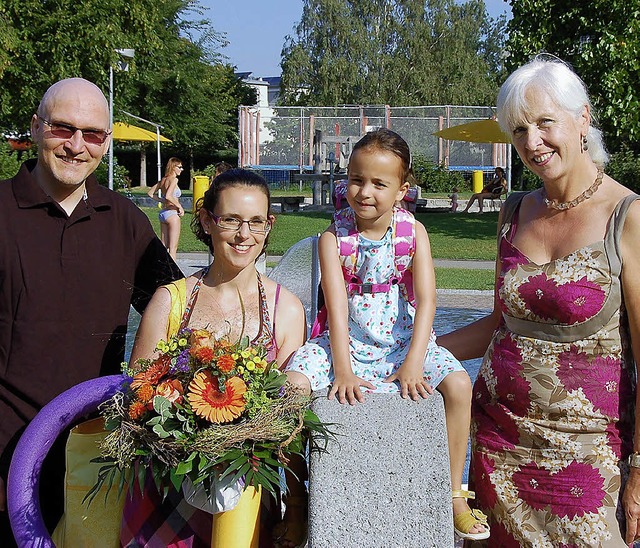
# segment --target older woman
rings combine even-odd
[[[438,339],[461,359],[485,356],[474,387],[472,470],[480,508],[490,516],[493,546],[623,546],[640,535],[640,436],[634,410],[634,378],[640,340],[640,205],[635,194],[603,173],[607,157],[584,84],[568,66],[558,60],[536,59],[515,71],[502,86],[498,99],[498,119],[525,165],[543,180],[543,187],[530,193],[517,193],[507,200],[501,213],[494,313],[460,330]]]

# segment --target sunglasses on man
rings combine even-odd
[[[100,145],[103,144],[111,133],[111,131],[107,131],[94,129],[83,129],[63,123],[51,122],[40,116],[37,117],[50,128],[50,132],[54,137],[64,139],[71,139],[79,130],[86,144]]]

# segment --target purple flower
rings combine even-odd
[[[556,318],[557,306],[557,284],[552,280],[547,277],[545,272],[527,279],[529,280],[519,286],[518,291],[521,297],[525,302],[528,309],[541,319],[552,320]]]
[[[620,414],[620,401],[630,402],[631,398],[631,390],[628,382],[624,382],[619,359],[612,356],[597,356],[591,363],[588,377],[584,381],[583,391],[587,397],[593,404],[595,408],[611,418],[618,419]]]
[[[496,394],[499,402],[516,415],[523,416],[528,412],[530,401],[529,402],[530,383],[522,377],[522,359],[521,352],[511,335],[507,335],[495,344],[491,361],[494,372],[497,379]]]
[[[513,474],[513,480],[518,489],[518,496],[534,509],[539,510],[549,508],[551,512],[557,516],[571,519],[589,513],[595,513],[601,505],[606,494],[604,490],[604,479],[597,469],[588,464],[572,461],[568,466],[553,474],[532,462]]]
[[[572,519],[576,516],[582,516],[586,513],[596,513],[606,495],[604,488],[604,479],[600,474],[599,470],[586,463],[580,463],[573,461],[567,467],[555,474],[553,484],[555,485],[554,492],[550,505],[552,512],[561,517],[566,516]]]
[[[572,345],[569,351],[559,354],[557,375],[567,390],[576,390],[581,387],[585,395],[592,403],[595,409],[612,418],[620,419],[620,402],[631,401],[631,389],[628,378],[622,370],[620,359],[613,356],[597,356],[589,362],[587,354],[579,351],[577,347]]]
[[[494,461],[483,453],[478,452],[473,455],[472,464],[473,462],[473,477],[479,505],[484,508],[493,508],[497,502],[497,496],[494,485],[491,480],[491,473],[495,470]]]
[[[279,390],[278,394],[280,398],[284,397],[285,393],[285,387],[283,384],[279,389]]]
[[[176,358],[175,363],[171,366],[170,371],[171,374],[182,373],[189,371],[189,359],[190,357],[188,349],[184,349]]]
[[[571,345],[569,351],[563,352],[558,355],[557,361],[559,366],[556,374],[567,390],[575,390],[584,385],[585,378],[590,374],[590,366],[587,355],[579,350],[575,345]]]
[[[558,320],[569,325],[582,322],[596,314],[601,308],[605,299],[605,293],[599,285],[584,278],[574,282],[569,282],[560,286],[557,292],[557,310],[556,312]]]

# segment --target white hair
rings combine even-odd
[[[569,66],[558,58],[546,55],[539,55],[528,63],[520,67],[511,74],[500,89],[497,100],[497,118],[502,129],[507,135],[511,135],[513,130],[520,125],[525,118],[528,107],[526,99],[526,91],[532,86],[545,92],[557,105],[577,118],[581,115],[585,106],[589,108],[591,121],[586,138],[588,147],[587,151],[595,164],[604,168],[609,158],[603,140],[601,131],[594,125],[597,121],[585,84]]]

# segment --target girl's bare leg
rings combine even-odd
[[[461,489],[465,461],[468,443],[471,415],[471,408],[472,386],[469,376],[466,372],[458,371],[447,375],[437,388],[442,393],[444,401],[450,460],[452,491]],[[453,503],[453,512],[454,516],[470,509],[465,498],[454,498]],[[478,533],[484,531],[484,526],[475,524],[470,533]]]
[[[167,221],[167,239],[166,246],[172,258],[175,260],[177,255],[177,250],[179,242],[181,226],[181,218],[177,215],[172,215]]]

